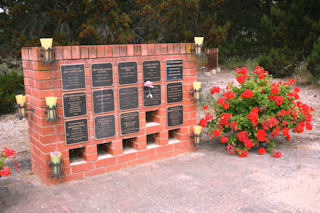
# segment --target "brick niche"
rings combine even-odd
[[[53,65],[42,65],[39,47],[22,48],[22,59],[27,107],[35,110],[28,112],[28,118],[32,167],[33,172],[46,184],[57,184],[57,178],[51,179],[50,152],[57,151],[62,152],[62,171],[64,176],[59,179],[63,182],[103,173],[154,160],[174,156],[195,150],[193,140],[190,136],[196,123],[196,104],[190,93],[197,78],[196,56],[191,52],[194,44],[186,43],[166,44],[139,44],[117,45],[63,46],[55,46],[56,60]],[[59,118],[57,122],[47,122],[45,98],[49,96],[54,96],[58,98],[57,114]],[[72,84],[73,78],[71,73],[68,80],[62,80],[62,69],[72,70],[76,64],[75,69],[83,70],[84,75],[82,85]],[[160,76],[144,76],[144,63],[150,61],[149,69],[155,61],[155,70],[160,69]],[[103,79],[97,70],[98,80],[93,77],[92,71],[101,65],[105,71],[111,69],[112,79]],[[154,80],[153,85],[157,92],[152,90],[153,96],[152,101],[144,89],[145,78]],[[126,75],[130,72],[130,66],[136,67],[136,79]],[[183,70],[183,75],[177,78],[175,74],[175,66]],[[167,76],[167,67],[173,63],[171,74]],[[101,79],[110,83],[100,84]]]

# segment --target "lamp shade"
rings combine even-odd
[[[201,86],[201,82],[193,82],[193,89],[196,90],[200,90]]]
[[[196,135],[200,135],[202,131],[202,126],[197,125],[193,127],[194,133]]]
[[[45,97],[46,102],[46,106],[47,105],[50,107],[56,106],[57,98],[58,97]]]
[[[201,46],[203,44],[204,38],[205,37],[194,37],[194,41],[196,45]]]
[[[46,50],[50,48],[52,48],[53,38],[41,38],[40,41],[42,47]]]

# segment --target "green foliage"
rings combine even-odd
[[[307,64],[308,62],[307,67],[310,72],[311,72],[314,77],[320,77],[320,36],[317,41],[314,43],[313,50],[311,54],[308,59]]]
[[[283,48],[271,48],[271,49],[269,54],[261,54],[258,60],[259,65],[260,65],[270,72],[273,76],[274,77],[282,77],[290,75],[294,72],[296,60],[295,56],[290,55],[293,54],[288,50],[287,46]]]
[[[23,77],[14,72],[7,74],[1,74],[0,77],[0,114],[8,113],[13,111],[13,107],[15,102],[15,96],[17,93],[21,93],[23,90]]]

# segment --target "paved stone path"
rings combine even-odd
[[[41,184],[34,176],[24,172],[11,177],[1,178],[0,195],[0,212],[46,212],[155,212],[263,212],[319,212],[320,204],[320,150],[299,147],[294,143],[279,146],[284,156],[278,159],[274,158],[269,155],[259,156],[253,152],[246,158],[241,158],[229,155],[218,142],[211,142],[200,145],[198,151],[173,158],[153,162],[75,181],[48,187]]]

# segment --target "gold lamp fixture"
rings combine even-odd
[[[193,135],[191,136],[194,140],[195,144],[199,144],[200,142],[200,138],[202,130],[202,126],[197,125],[193,127]]]
[[[57,115],[56,111],[57,105],[57,97],[45,97],[46,103],[46,112],[45,112],[47,115],[47,122],[56,122],[58,118]]]
[[[200,93],[202,90],[201,86],[201,82],[195,81],[197,82],[193,82],[193,90],[191,94],[194,96],[194,100],[197,101],[200,99]]]
[[[55,49],[53,46],[52,48],[53,38],[41,38],[40,40],[41,46],[40,51],[41,49],[41,55],[40,55],[42,59],[42,63],[45,64],[47,63],[51,65],[54,62],[55,58]]]
[[[22,120],[22,118],[27,118],[27,111],[35,111],[32,109],[27,109],[26,100],[26,96],[21,94],[15,96],[16,100],[16,107],[18,110],[18,119]]]
[[[197,55],[201,55],[202,51],[203,41],[204,41],[204,37],[194,37],[195,47],[195,54]]]

